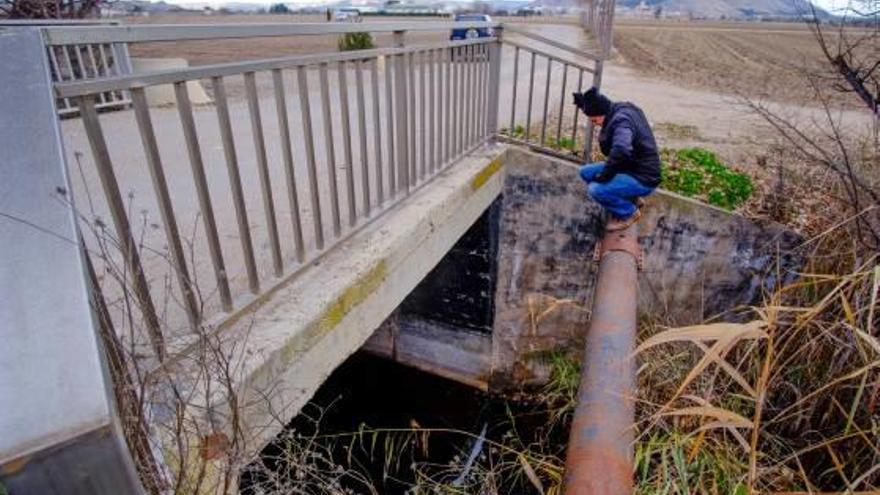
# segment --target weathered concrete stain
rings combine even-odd
[[[473,177],[471,184],[471,189],[475,191],[484,186],[492,176],[496,174],[502,167],[504,165],[501,155],[491,161],[491,162]]]
[[[387,265],[385,260],[381,260],[372,267],[344,290],[342,294],[329,304],[314,324],[295,338],[291,338],[281,349],[281,363],[290,363],[297,359],[300,354],[308,349],[318,340],[322,338],[340,324],[348,313],[362,302],[380,286],[387,276]]]
[[[344,293],[333,302],[324,313],[320,320],[319,331],[322,334],[332,329],[339,324],[348,313],[356,306],[362,302],[382,284],[386,277],[387,271],[385,260],[381,260],[366,273],[344,291]]]

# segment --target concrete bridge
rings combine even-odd
[[[220,452],[233,448],[252,456],[285,426],[338,364],[360,348],[488,391],[539,383],[547,372],[532,356],[583,339],[593,282],[588,272],[603,223],[598,206],[586,202],[570,163],[581,160],[573,145],[585,135],[564,97],[578,85],[601,82],[601,56],[584,58],[583,50],[498,24],[373,23],[368,30],[395,33],[395,46],[355,52],[289,57],[104,77],[59,79],[58,58],[88,56],[90,45],[259,36],[292,36],[365,30],[357,25],[168,26],[26,29],[0,33],[0,114],[17,116],[0,135],[0,154],[6,179],[0,201],[5,249],[1,311],[5,345],[0,352],[0,401],[8,406],[0,420],[0,480],[14,493],[135,493],[160,489],[142,484],[144,472],[206,467],[211,484],[195,491],[223,491],[229,468]],[[754,300],[781,266],[796,266],[799,260],[775,254],[798,239],[777,226],[761,225],[669,194],[656,196],[642,225],[643,269],[640,309],[661,309],[684,323]],[[495,28],[494,36],[425,46],[406,46],[405,31]],[[145,88],[172,84],[176,109],[149,109]],[[214,105],[193,108],[189,83],[208,80]],[[97,102],[119,93],[130,96],[131,110],[99,114]],[[81,117],[59,123],[56,110],[61,100],[74,104]],[[228,97],[226,80],[242,78],[243,102]],[[169,424],[186,424],[183,438],[169,434]]]

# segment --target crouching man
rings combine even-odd
[[[642,110],[634,104],[626,102],[613,102],[594,88],[584,93],[574,93],[574,104],[588,116],[593,125],[601,127],[599,142],[601,150],[606,157],[604,162],[586,164],[580,168],[580,176],[588,184],[587,189],[591,197],[605,208],[610,215],[606,230],[615,231],[626,229],[639,220],[641,214],[639,207],[642,203],[641,197],[650,195],[660,183],[660,159],[655,139],[649,124]]]

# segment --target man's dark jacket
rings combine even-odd
[[[624,173],[635,178],[644,185],[650,187],[658,187],[661,177],[659,156],[656,142],[647,119],[641,109],[632,103],[621,102],[613,104],[610,111],[606,116],[599,138],[599,142],[602,153],[606,156],[605,169],[596,182],[607,182],[618,173]]]

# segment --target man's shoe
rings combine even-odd
[[[606,228],[606,232],[610,232],[621,231],[626,229],[634,224],[640,220],[641,216],[641,211],[637,209],[634,214],[627,219],[619,219],[612,216],[607,223]]]

